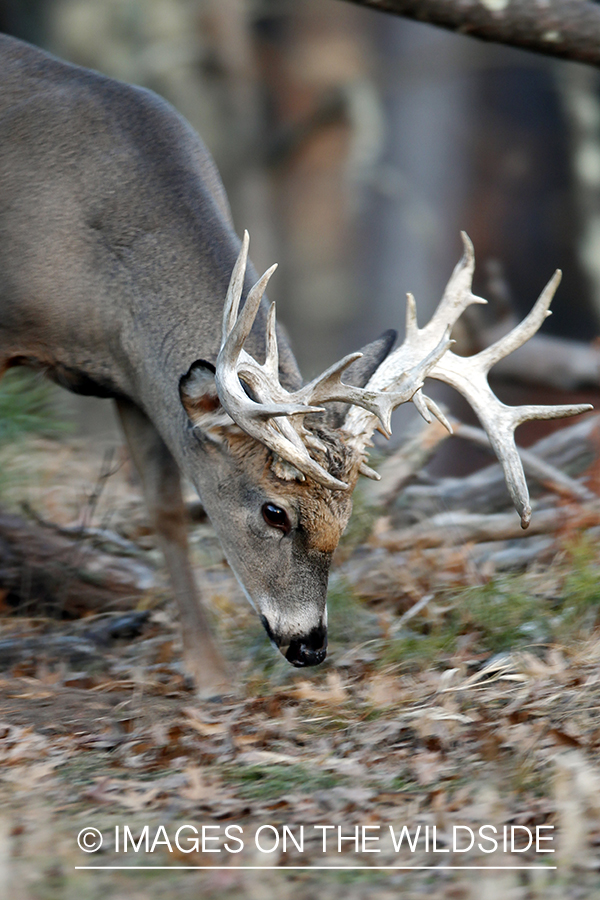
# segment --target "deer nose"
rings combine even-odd
[[[309,635],[301,638],[293,639],[290,643],[286,653],[285,657],[290,663],[296,667],[314,666],[322,663],[326,656],[327,652],[327,632],[326,628],[321,626],[312,630]]]

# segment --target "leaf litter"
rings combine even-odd
[[[600,895],[600,652],[599,607],[600,536],[596,523],[598,500],[537,494],[538,507],[558,511],[556,528],[545,535],[519,538],[535,549],[526,559],[503,526],[490,544],[491,526],[465,540],[463,531],[433,550],[426,545],[422,518],[411,544],[407,536],[418,509],[415,488],[409,510],[402,484],[374,513],[359,542],[342,545],[332,577],[331,652],[325,665],[308,673],[295,671],[274,654],[225,565],[210,525],[195,525],[191,539],[195,569],[221,641],[237,672],[238,691],[215,702],[198,701],[181,671],[176,616],[135,481],[124,463],[107,480],[81,541],[110,528],[113,544],[101,552],[130,551],[155,574],[128,611],[145,615],[120,627],[122,608],[59,621],[36,612],[0,618],[0,886],[11,900],[46,900],[54,898],[261,897],[391,898],[580,898]],[[138,839],[145,825],[240,825],[249,833],[264,824],[308,831],[303,851],[262,853],[251,844],[239,855],[223,852],[218,861],[226,870],[157,873],[149,880],[127,872],[81,873],[73,867],[85,863],[74,838],[89,823],[108,833],[126,821]],[[533,853],[484,855],[477,850],[434,856],[420,843],[413,853],[383,843],[377,857],[347,849],[327,855],[329,865],[436,865],[436,870],[331,872],[293,870],[290,865],[323,865],[322,839],[312,825],[341,826],[346,835],[356,826],[435,828],[444,847],[455,825],[511,827],[554,826],[557,869],[518,871],[489,868],[539,862]],[[78,520],[103,462],[81,443],[60,444],[60,473],[51,440],[32,440],[36,484],[2,497],[9,509],[26,502],[65,532]],[[211,852],[170,853],[158,848],[153,864],[214,865]],[[237,871],[239,864],[279,866],[274,872]],[[482,872],[443,869],[452,865],[481,865]],[[93,859],[103,863],[111,858],[109,848]],[[495,507],[488,517],[506,514]]]

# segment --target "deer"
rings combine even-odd
[[[183,665],[201,695],[217,694],[231,683],[227,667],[212,637],[188,556],[185,510],[180,482],[182,472],[195,486],[229,564],[274,645],[294,667],[320,664],[327,655],[327,582],[333,554],[351,514],[353,492],[360,475],[377,478],[367,461],[375,430],[390,436],[392,410],[410,401],[428,422],[433,415],[450,427],[443,413],[422,390],[426,378],[439,379],[462,393],[477,414],[504,469],[507,486],[524,528],[532,515],[527,486],[513,433],[522,421],[576,415],[589,405],[507,407],[491,392],[486,375],[495,363],[527,341],[543,323],[561,275],[557,270],[524,321],[489,347],[466,359],[452,352],[450,333],[468,305],[487,302],[471,293],[475,252],[463,233],[464,252],[428,325],[418,328],[414,298],[408,294],[404,342],[392,350],[397,334],[391,330],[304,385],[289,343],[264,295],[275,266],[259,278],[248,259],[248,235],[237,237],[223,186],[208,151],[190,125],[165,101],[151,92],[59,60],[41,50],[5,35],[0,38],[0,377],[10,366],[31,366],[73,392],[113,399],[132,459],[140,475],[146,506],[165,558],[183,635]]]

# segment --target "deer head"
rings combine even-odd
[[[374,430],[390,435],[392,411],[410,400],[428,422],[433,414],[452,430],[435,403],[421,391],[427,376],[444,381],[462,393],[476,412],[503,467],[508,488],[525,529],[531,515],[527,485],[514,438],[515,427],[527,420],[571,416],[592,408],[587,405],[506,407],[492,392],[486,378],[491,367],[530,338],[542,324],[561,276],[557,270],[525,320],[506,336],[471,358],[458,357],[451,350],[450,331],[469,304],[487,302],[471,293],[475,254],[469,238],[463,233],[464,255],[452,274],[438,308],[427,326],[418,329],[414,297],[408,295],[405,340],[392,353],[389,334],[360,353],[350,354],[300,389],[287,391],[280,382],[274,304],[269,308],[265,360],[261,364],[243,349],[274,267],[268,270],[249,292],[243,310],[239,310],[247,262],[248,240],[247,232],[231,278],[225,303],[221,347],[215,365],[198,360],[180,383],[180,396],[196,435],[211,460],[201,488],[202,498],[234,572],[276,646],[295,666],[316,665],[325,658],[327,637],[326,592],[331,557],[350,516],[352,492],[359,476],[380,477],[366,463]]]

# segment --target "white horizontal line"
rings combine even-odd
[[[364,870],[368,871],[399,870],[479,870],[487,871],[498,870],[553,870],[558,868],[554,865],[500,866],[386,866],[349,866],[317,865],[293,866],[289,865],[281,866],[254,866],[250,865],[242,866],[184,866],[180,865],[160,866],[75,866],[75,870],[267,870],[278,870],[282,871],[293,870]]]

